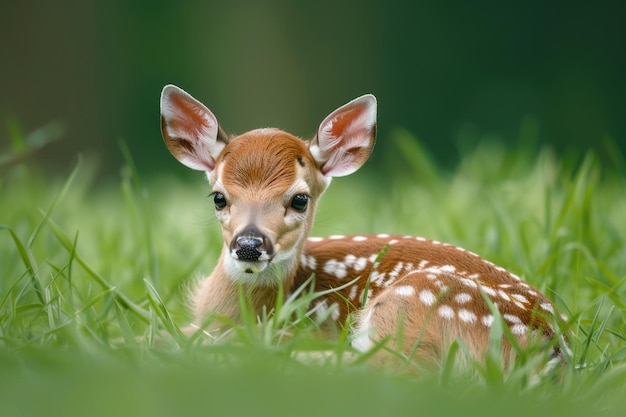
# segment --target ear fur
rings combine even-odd
[[[324,119],[319,128],[316,137],[309,143],[309,150],[320,168],[323,175],[330,177],[349,175],[359,169],[368,159],[375,143],[376,129],[377,101],[373,95],[368,94],[355,99],[334,111]]]
[[[214,169],[216,160],[228,142],[228,138],[219,125],[213,113],[200,102],[180,88],[173,85],[168,85],[163,88],[160,101],[161,119],[161,132],[166,145],[174,157],[190,168],[210,172]]]

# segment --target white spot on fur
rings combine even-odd
[[[415,294],[415,289],[413,286],[407,285],[402,285],[404,286],[399,286],[395,289],[395,293],[398,295],[406,297],[414,296]]]
[[[485,286],[481,286],[480,288],[483,292],[491,297],[495,297],[497,294],[495,290],[493,288]]]
[[[553,306],[549,303],[545,302],[546,303],[541,303],[540,306],[542,309],[552,314],[554,314],[554,310]]]
[[[330,308],[331,312],[331,318],[333,321],[337,321],[339,319],[340,315],[339,305],[335,302],[336,303],[331,304]]]
[[[487,327],[491,327],[494,321],[494,316],[490,314],[482,317],[481,320],[482,324],[486,326]]]
[[[459,318],[463,321],[469,323],[475,323],[477,319],[477,317],[474,313],[470,311],[465,309],[461,309],[458,313]]]
[[[367,296],[364,302],[363,301],[363,306],[364,306],[368,304],[371,297],[372,291],[370,290],[367,291]],[[363,288],[359,295],[359,301],[363,300],[366,290],[367,289]]]
[[[324,238],[320,237],[309,237],[307,240],[310,242],[320,242],[324,240]]]
[[[453,273],[457,270],[456,269],[454,266],[450,265],[444,265],[439,268],[441,272],[448,273]]]
[[[427,306],[431,306],[432,305],[436,302],[436,298],[434,294],[429,290],[425,289],[421,291],[419,295],[419,299]]]
[[[454,318],[454,310],[449,306],[447,305],[443,305],[438,308],[438,313],[442,318],[450,320]]]
[[[349,295],[349,299],[352,300],[354,300],[355,299],[358,288],[358,286],[357,285],[353,285],[350,289]]]
[[[502,316],[504,320],[505,320],[513,324],[521,324],[522,322],[520,318],[514,315],[510,314],[503,314]]]
[[[513,301],[514,304],[519,308],[523,310],[526,310],[526,306],[523,304],[517,301]]]
[[[502,298],[507,301],[510,301],[510,297],[509,296],[505,291],[499,290],[498,293],[498,295]]]
[[[470,294],[466,293],[458,293],[454,298],[457,303],[461,304],[465,304],[471,301],[472,300],[472,296]]]
[[[317,303],[314,309],[315,311],[316,316],[318,319],[322,319],[326,317],[328,309],[328,307],[327,300],[323,300],[322,302]]]
[[[366,241],[367,239],[367,237],[365,236],[354,236],[352,239],[353,241],[358,242]]]
[[[329,239],[336,240],[345,239],[345,236],[343,235],[332,235],[328,237]]]
[[[511,297],[519,302],[527,304],[529,303],[528,299],[524,296],[520,294],[511,294]]]
[[[363,257],[359,257],[354,263],[354,265],[353,267],[356,272],[361,271],[366,268],[367,263],[367,259]]]
[[[323,269],[326,273],[334,275],[339,279],[343,279],[347,276],[347,272],[346,265],[334,259],[328,260]]]
[[[404,263],[402,262],[398,262],[394,268],[388,275],[388,280],[383,285],[388,286],[395,281],[403,267],[404,267]]]
[[[312,269],[316,269],[317,265],[317,259],[312,256],[308,256],[302,253],[301,258],[301,264],[306,268]]]
[[[384,283],[386,277],[386,273],[384,272],[373,271],[370,275],[370,282],[377,285],[378,286],[382,286]]]
[[[527,332],[527,328],[525,325],[521,324],[516,324],[510,327],[511,331],[514,335],[523,335]]]
[[[472,280],[465,278],[461,278],[460,281],[465,285],[471,288],[477,288],[478,286],[476,282]]]

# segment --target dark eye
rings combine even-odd
[[[214,192],[216,193],[213,193],[213,197],[216,210],[220,210],[226,207],[227,203],[225,198],[223,194],[218,192]]]
[[[291,207],[296,210],[298,211],[302,211],[306,210],[308,203],[310,197],[308,195],[304,194],[296,194],[293,198],[291,202]]]

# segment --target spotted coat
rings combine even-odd
[[[330,316],[338,322],[345,322],[349,314],[358,313],[355,347],[365,350],[373,346],[377,328],[388,326],[371,322],[379,303],[392,304],[397,316],[403,314],[412,322],[410,327],[426,338],[429,328],[436,328],[434,337],[445,337],[440,329],[446,328],[450,334],[449,343],[456,336],[471,346],[478,339],[484,339],[482,345],[487,342],[490,329],[496,319],[485,298],[489,299],[513,335],[524,343],[531,333],[540,340],[551,340],[555,334],[553,323],[567,318],[556,315],[554,306],[548,298],[517,276],[469,251],[459,247],[419,237],[379,234],[380,235],[334,236],[326,238],[309,238],[300,259],[300,263],[293,288],[303,284],[314,273],[315,290],[320,291],[342,287],[317,301],[317,311],[322,313],[331,308]],[[435,360],[446,340],[433,340],[430,344],[439,346],[436,352],[420,352],[422,356],[430,356]],[[408,337],[407,344],[416,342]]]

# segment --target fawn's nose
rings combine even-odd
[[[246,261],[258,261],[263,255],[270,256],[272,255],[273,249],[270,241],[259,229],[253,226],[248,226],[237,236],[233,240],[231,244],[231,250],[236,255],[238,259]]]
[[[239,249],[236,249],[235,252],[238,258],[242,260],[253,261],[257,261],[262,253],[258,249],[263,243],[263,239],[256,237],[243,236],[236,239],[236,244]]]

